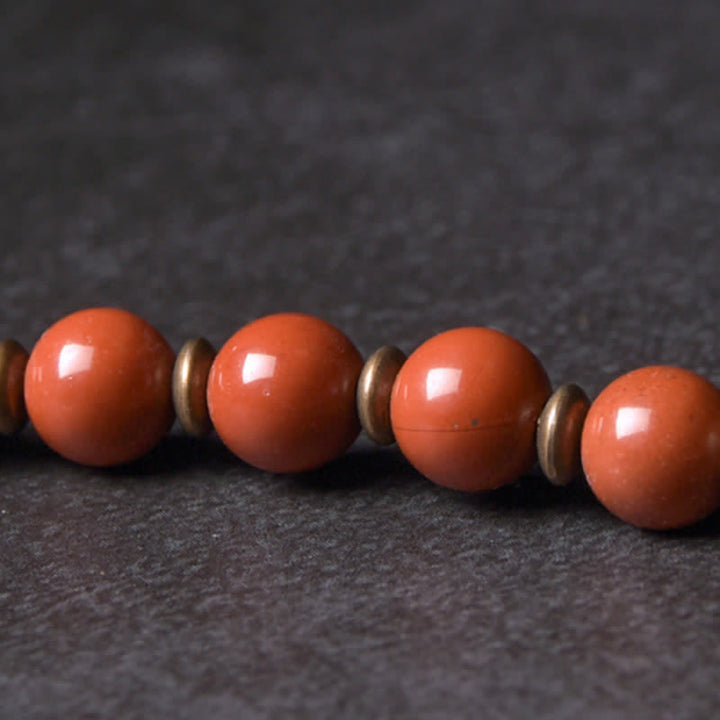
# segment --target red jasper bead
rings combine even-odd
[[[582,460],[588,483],[601,503],[619,518],[643,528],[664,529],[683,527],[704,518],[720,506],[720,390],[696,373],[676,367],[653,366],[636,370],[620,377],[604,389],[589,409],[582,435]]]
[[[37,432],[50,447],[68,459],[91,466],[109,466],[137,459],[155,446],[170,427],[174,417],[171,388],[174,354],[162,336],[143,319],[122,309],[101,308],[80,311],[63,318],[46,331],[33,349],[26,368],[24,388],[27,411]]]
[[[260,319],[244,327],[228,340],[215,359],[209,377],[207,393],[208,406],[215,429],[228,448],[246,462],[264,470],[281,473],[296,473],[316,468],[342,455],[358,435],[360,428],[355,405],[355,391],[363,363],[360,353],[344,334],[323,320],[303,314],[277,314]]]
[[[513,481],[532,467],[536,460],[535,431],[537,419],[551,391],[550,382],[539,360],[520,342],[497,330],[470,327],[447,331],[427,341],[409,357],[396,378],[391,401],[391,421],[398,444],[407,458],[422,474],[440,485],[467,491],[489,490]]]

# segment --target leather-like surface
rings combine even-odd
[[[203,333],[217,346],[249,319],[286,309],[317,314],[342,327],[366,355],[387,342],[411,350],[431,334],[451,327],[487,323],[526,342],[543,361],[554,383],[577,381],[592,395],[620,373],[645,364],[678,363],[720,382],[718,319],[720,300],[719,8],[711,2],[622,2],[614,0],[392,2],[224,2],[75,4],[41,1],[4,4],[0,26],[0,332],[31,346],[45,327],[67,312],[92,305],[116,305],[138,312],[159,328],[177,350],[185,339]],[[411,470],[395,449],[377,450],[361,440],[347,457],[305,478],[276,477],[249,468],[222,449],[217,438],[193,442],[176,431],[150,457],[130,467],[105,472],[74,466],[55,456],[29,431],[0,445],[0,716],[11,718],[91,717],[172,718],[700,718],[716,716],[720,693],[718,515],[689,531],[664,534],[639,531],[611,517],[582,486],[551,488],[535,475],[496,493],[472,497],[435,487]]]

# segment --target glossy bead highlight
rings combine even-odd
[[[174,418],[171,389],[171,382],[174,354],[162,336],[143,319],[127,311],[109,308],[82,310],[61,319],[44,333],[32,351],[26,368],[24,389],[28,414],[37,432],[50,447],[68,459],[91,466],[110,466],[135,460],[153,448],[168,430]]]
[[[582,460],[588,483],[601,503],[616,516],[637,526],[650,529],[680,528],[700,520],[720,507],[720,390],[696,373],[676,367],[652,366],[633,371],[612,382],[593,403],[586,418],[582,436]]]
[[[244,327],[228,340],[215,359],[208,382],[207,399],[212,421],[218,434],[229,449],[246,462],[258,468],[279,473],[295,473],[314,469],[342,455],[358,435],[360,428],[355,403],[356,386],[363,364],[361,354],[343,333],[325,321],[308,315],[289,313],[264,317]]]
[[[535,434],[536,422],[551,391],[550,382],[541,364],[528,348],[506,334],[491,329],[469,327],[447,331],[431,339],[417,349],[404,364],[395,381],[391,403],[391,417],[394,433],[401,450],[412,464],[429,479],[443,486],[466,491],[489,490],[513,481],[532,467],[536,460]]]

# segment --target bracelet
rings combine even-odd
[[[408,357],[395,347],[382,347],[365,362],[356,348],[340,330],[316,317],[288,312],[255,320],[235,333],[217,353],[206,339],[189,340],[176,356],[160,333],[140,317],[118,308],[80,310],[58,321],[43,334],[30,354],[14,339],[0,342],[0,434],[14,435],[30,420],[40,437],[62,457],[89,466],[110,466],[134,461],[154,448],[177,418],[187,434],[204,436],[214,428],[222,441],[241,461],[273,473],[302,473],[336,459],[350,447],[362,429],[379,445],[396,444],[416,470],[439,485],[467,492],[487,491],[512,482],[538,464],[550,482],[562,486],[583,474],[598,500],[619,518],[642,528],[676,529],[700,521],[720,507],[720,390],[696,373],[676,367],[656,366],[634,370],[610,383],[592,404],[580,387],[567,383],[554,392],[540,360],[522,343],[497,330],[475,326],[449,330],[426,341]]]

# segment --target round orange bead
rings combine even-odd
[[[296,473],[316,468],[342,455],[358,435],[360,428],[355,405],[355,391],[363,363],[360,353],[344,334],[323,320],[303,314],[277,314],[260,319],[239,330],[221,349],[212,366],[207,389],[208,406],[215,429],[228,448],[247,463],[262,469],[280,473]]]
[[[674,367],[654,366],[635,370],[615,380],[594,401],[587,416],[582,435],[582,458],[585,474],[592,490],[603,505],[621,519],[643,528],[664,529],[683,527],[704,518],[720,506],[720,391],[707,380],[690,371]]]
[[[68,459],[91,466],[109,466],[137,459],[155,446],[168,429],[174,418],[171,389],[174,354],[165,340],[152,326],[134,314],[118,309],[103,308],[80,311],[61,319],[44,333],[32,351],[26,370],[24,389],[28,413],[37,432],[48,445]]]
[[[536,422],[551,391],[550,382],[539,360],[520,342],[499,331],[485,328],[461,328],[442,333],[426,342],[409,357],[396,378],[391,403],[391,418],[394,432],[401,450],[412,464],[429,479],[443,486],[467,491],[489,490],[513,481],[532,467],[536,460],[535,433]]]

